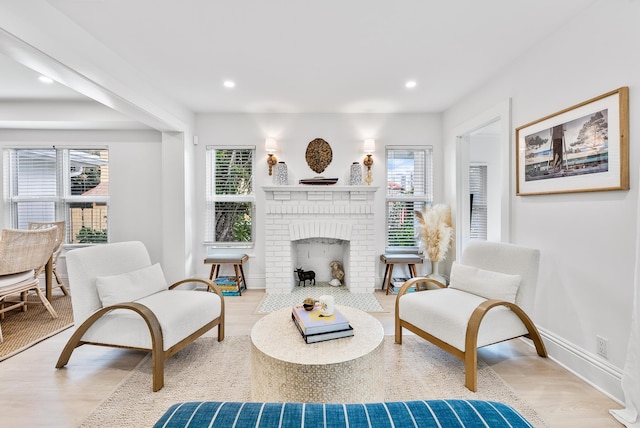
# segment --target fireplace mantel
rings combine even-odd
[[[265,192],[282,191],[302,192],[303,191],[321,191],[344,192],[375,192],[378,190],[378,186],[356,185],[300,185],[275,185],[271,186],[262,186],[262,188]]]

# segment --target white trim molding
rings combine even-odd
[[[623,404],[623,393],[621,384],[622,376],[622,369],[614,366],[601,357],[585,350],[567,341],[561,337],[547,330],[538,326],[539,331],[547,348],[549,358],[593,387],[618,403]]]

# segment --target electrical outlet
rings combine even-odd
[[[607,358],[607,349],[608,339],[605,338],[600,336],[596,336],[597,344],[597,354],[605,358]]]

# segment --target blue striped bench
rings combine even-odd
[[[510,406],[502,403],[477,400],[451,400],[406,401],[359,404],[283,403],[237,402],[186,402],[172,405],[156,423],[153,428],[188,427],[235,428],[294,428],[336,428],[340,427],[357,428],[369,427],[373,428],[438,427],[489,427],[493,428],[508,427],[515,428],[532,426],[526,419]]]

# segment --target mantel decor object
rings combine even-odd
[[[275,166],[275,173],[274,180],[276,185],[288,185],[288,168],[285,162],[279,161]]]
[[[361,185],[362,183],[362,170],[361,166],[359,162],[353,162],[350,168],[350,185]]]
[[[337,183],[339,179],[338,178],[334,178],[314,177],[316,178],[300,179],[299,182],[300,184],[309,185],[332,185]]]
[[[319,174],[323,172],[332,161],[332,150],[329,144],[321,138],[316,138],[308,144],[305,156],[309,167],[315,172]]]

